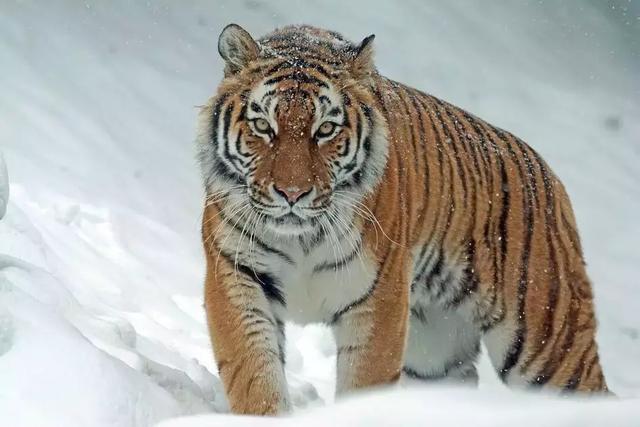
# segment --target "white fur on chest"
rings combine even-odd
[[[301,246],[297,243],[293,243],[287,248],[283,245],[279,248],[289,254],[294,261],[293,265],[276,259],[272,260],[271,266],[280,284],[286,303],[286,308],[277,308],[278,313],[283,319],[301,324],[330,321],[333,315],[360,298],[368,292],[375,279],[375,263],[364,254],[355,257],[349,262],[334,268],[329,268],[322,271],[313,271],[317,266],[330,264],[343,259],[353,252],[352,246],[348,243],[333,243],[325,241],[305,254]]]

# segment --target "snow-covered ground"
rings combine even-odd
[[[292,418],[261,421],[266,425],[481,425],[640,425],[640,221],[640,8],[637,2],[617,1],[516,2],[434,1],[372,2],[368,0],[323,2],[238,0],[216,1],[0,1],[0,148],[6,162],[11,192],[6,214],[0,222],[0,426],[147,426],[175,416],[226,411],[226,404],[212,358],[201,306],[203,267],[199,238],[201,190],[193,149],[196,106],[204,103],[221,77],[222,65],[215,52],[218,33],[227,22],[238,22],[257,36],[279,25],[304,22],[335,29],[357,40],[375,32],[379,68],[387,75],[447,99],[524,138],[546,158],[566,184],[573,201],[596,294],[601,354],[609,384],[622,399],[581,401],[524,395],[503,390],[483,358],[479,391],[433,388],[389,390],[332,405],[334,348],[327,329],[289,327],[287,372],[298,411]],[[168,421],[162,426],[253,425],[257,420],[211,414],[203,418]],[[0,218],[8,192],[0,159]]]

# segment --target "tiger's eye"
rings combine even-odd
[[[266,133],[270,130],[270,126],[267,120],[261,118],[254,120],[254,125],[257,131],[262,133]]]
[[[334,132],[336,125],[332,122],[327,121],[323,123],[322,123],[320,127],[318,129],[316,133],[317,138],[318,137],[325,137],[330,135]]]

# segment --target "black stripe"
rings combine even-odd
[[[479,322],[483,331],[486,332],[505,318],[504,298],[501,299],[503,308],[498,308],[497,302],[500,295],[497,288],[499,282],[498,259],[498,248],[495,244],[494,215],[494,209],[495,203],[488,203],[486,208],[487,210],[487,218],[483,227],[484,245],[488,248],[493,251],[492,261],[493,275],[493,282],[490,288],[490,299],[488,302],[488,308],[482,313]],[[473,130],[478,139],[477,143],[473,144],[479,151],[482,162],[486,195],[491,201],[496,193],[494,189],[494,171],[491,153],[488,146],[491,144],[489,135],[487,135],[476,117],[463,110],[459,110]]]
[[[221,111],[224,104],[229,98],[229,94],[224,94],[217,100],[212,112],[211,123],[212,121],[212,127],[211,129],[212,133],[210,136],[211,143],[216,147],[218,146],[219,120]]]
[[[329,87],[327,83],[319,79],[308,74],[297,71],[296,72],[279,76],[273,77],[269,79],[264,82],[265,85],[270,85],[281,82],[287,80],[291,80],[295,81],[299,83],[306,83],[315,85],[320,87],[327,88]]]
[[[325,114],[330,117],[335,117],[340,115],[341,111],[342,110],[338,107],[333,107]]]
[[[584,374],[584,377],[587,382],[591,376],[592,371],[594,367],[596,367],[599,363],[598,351],[595,351],[593,356],[592,357],[589,361],[590,362],[586,362],[585,366],[589,366]]]
[[[504,161],[500,155],[497,156],[500,169],[501,181],[500,180],[502,195],[502,201],[503,201],[499,218],[498,228],[500,244],[501,274],[501,278],[504,282],[506,264],[507,246],[508,237],[507,226],[508,216],[510,208],[510,192],[509,181],[505,166]]]
[[[426,374],[420,373],[413,369],[405,366],[402,371],[410,378],[425,381],[433,381],[443,379],[446,377],[447,373],[446,371],[442,373],[434,374]]]
[[[440,135],[437,130],[435,124],[435,120],[430,106],[426,100],[421,99],[420,102],[430,121],[431,129],[435,142],[439,168],[439,175],[438,179],[440,183],[439,194],[439,198],[443,197],[445,188],[444,169],[445,163],[443,157],[443,147]],[[440,218],[442,217],[443,209],[445,209],[445,203],[438,203],[437,213],[434,217],[434,222],[429,236],[426,241],[428,243],[434,241],[438,223]],[[450,170],[450,176],[452,176],[452,172]]]
[[[373,89],[374,94],[379,102],[381,108],[386,116],[388,117],[388,110],[386,105],[385,102],[384,96],[380,90],[380,88],[376,85]]]
[[[439,277],[442,272],[443,267],[444,263],[444,255],[442,249],[438,248],[436,251],[438,257],[435,265],[424,279],[425,286],[430,290],[432,287],[434,280]]]
[[[516,146],[520,151],[523,157],[527,171],[528,185],[530,186],[530,190],[534,197],[535,202],[535,206],[539,211],[540,207],[539,194],[537,187],[537,175],[534,169],[534,164],[528,153],[528,149],[529,150],[533,151],[528,145],[519,139],[515,137]]]
[[[362,127],[361,118],[357,115],[356,134],[357,132],[356,141],[356,147],[354,151],[354,154],[352,158],[343,168],[343,169],[347,174],[353,170],[358,166],[358,155],[360,151],[362,143],[362,135],[363,131]],[[366,117],[365,109],[363,104],[360,104],[360,112]]]
[[[338,157],[342,158],[346,157],[350,149],[351,145],[351,140],[349,136],[347,135],[344,139],[342,148],[343,149],[338,152]],[[337,147],[338,151],[341,148],[339,144]]]
[[[420,210],[420,212],[425,210],[425,205],[428,201],[430,192],[429,177],[429,158],[427,154],[426,137],[426,131],[424,125],[424,118],[425,112],[423,106],[417,101],[415,96],[410,96],[414,108],[418,117],[420,141],[422,149],[422,154],[424,157],[424,181],[423,183],[425,194],[423,201],[423,205]]]
[[[421,322],[421,323],[426,324],[427,322],[426,315],[424,307],[420,305],[417,305],[411,308],[411,314]]]
[[[550,269],[549,274],[550,278],[547,282],[548,290],[546,314],[542,329],[542,337],[540,345],[534,354],[530,356],[524,366],[525,368],[539,357],[551,343],[554,329],[554,321],[556,317],[561,315],[560,310],[557,310],[559,292],[562,284],[560,279],[558,255],[558,251],[553,242],[553,235],[558,233],[557,224],[554,215],[555,196],[551,188],[546,187],[549,180],[548,173],[542,163],[538,163],[542,177],[543,184],[543,188],[545,195],[545,233]],[[542,375],[538,376],[542,377],[548,380],[548,376]]]
[[[329,324],[331,325],[335,324],[340,321],[341,318],[344,314],[362,304],[373,294],[373,292],[377,285],[379,277],[377,276],[372,284],[363,295],[336,312],[332,315]]]
[[[465,274],[458,288],[458,291],[451,300],[445,303],[446,306],[455,307],[477,290],[478,284],[478,277],[471,272],[475,264],[475,249],[476,243],[472,236],[475,229],[478,212],[471,213],[471,219],[469,222],[465,237],[468,242],[467,255],[467,266],[465,269]],[[465,157],[471,156],[474,167],[474,171],[467,175],[470,181],[471,195],[469,198],[474,203],[473,212],[478,208],[478,178],[482,176],[474,149],[470,145],[468,134],[464,126],[455,114],[459,109],[444,102],[445,106],[445,111],[457,132],[457,136],[462,145]]]
[[[569,315],[563,313],[564,320],[552,344],[551,350],[543,366],[533,381],[538,385],[544,385],[554,374],[567,353],[567,349],[571,348],[573,334],[568,317],[573,317],[574,310],[572,305],[569,303]],[[570,343],[568,347],[563,347],[566,342]],[[561,340],[562,343],[559,349],[558,346]]]
[[[270,90],[264,93],[260,101],[260,102],[264,102],[265,98],[274,96],[276,92],[275,88]],[[268,104],[266,107],[268,111]]]
[[[410,95],[404,90],[404,96],[400,93],[396,94],[400,101],[400,105],[404,111],[405,119],[404,121],[409,129],[409,136],[411,145],[413,152],[413,159],[414,163],[415,173],[419,173],[419,160],[416,137],[415,135],[413,123],[411,116],[410,106],[407,104],[405,96],[410,97]],[[405,88],[401,86],[402,90]]]
[[[245,157],[248,158],[246,167],[248,167],[249,163],[256,155],[257,154],[252,154],[249,152],[243,152],[242,149],[242,129],[238,129],[238,135],[235,142],[236,150],[240,155]]]
[[[449,360],[442,369],[442,373],[436,374],[427,374],[419,372],[415,369],[407,366],[403,366],[403,372],[408,376],[415,379],[426,380],[435,380],[442,379],[448,376],[452,369],[462,366],[466,362],[475,360],[480,350],[479,341],[474,348],[472,353],[463,357],[455,357]]]
[[[445,192],[445,183],[449,182],[449,190],[447,203],[443,202],[441,203],[437,218],[441,218],[444,210],[446,210],[446,219],[443,227],[434,227],[434,235],[436,229],[443,229],[445,230],[439,238],[440,243],[445,241],[448,232],[453,213],[456,209],[454,189],[454,168],[451,160],[449,156],[450,150],[446,149],[442,141],[442,136],[440,136],[436,129],[435,122],[439,123],[445,138],[446,136],[444,124],[437,109],[434,105],[433,112],[436,116],[434,119],[431,108],[427,109],[432,125],[432,129],[436,137],[436,142],[438,150],[438,158],[440,165],[441,184],[440,193],[441,199]],[[444,168],[445,162],[448,167],[449,173],[448,180],[444,178]],[[445,150],[449,161],[444,161],[444,154]],[[430,99],[435,101],[435,97]]]
[[[486,332],[506,318],[506,301],[504,293],[507,244],[507,236],[506,226],[510,204],[510,192],[508,178],[501,152],[489,130],[486,123],[469,114],[467,118],[472,124],[477,133],[482,137],[481,146],[488,159],[488,165],[487,174],[490,179],[491,198],[495,193],[494,188],[497,184],[502,194],[502,205],[498,220],[498,232],[496,236],[493,210],[495,203],[491,203],[489,226],[485,226],[485,242],[493,251],[494,285],[492,297],[493,310],[488,311],[483,322],[482,329]],[[493,162],[497,165],[500,177],[494,180],[494,173]],[[496,302],[499,298],[500,304],[498,308]],[[500,291],[494,288],[499,285]],[[501,260],[498,266],[498,259]],[[499,241],[499,245],[494,243]],[[493,157],[494,162],[490,161]]]
[[[467,253],[468,263],[463,273],[463,277],[455,293],[445,303],[445,307],[450,308],[456,308],[465,300],[477,291],[479,284],[479,280],[473,269],[475,261],[475,254],[476,244],[475,240],[471,239],[468,244]]]
[[[518,284],[517,303],[518,301],[518,328],[516,332],[514,341],[506,356],[502,369],[500,371],[500,377],[504,381],[513,367],[519,362],[524,346],[524,342],[526,338],[526,315],[525,308],[528,280],[528,266],[534,226],[534,218],[532,212],[532,197],[530,185],[527,180],[522,165],[513,149],[511,141],[505,136],[504,132],[497,130],[494,131],[505,144],[507,149],[513,160],[518,166],[518,170],[523,187],[523,225],[525,232],[520,264],[520,278]]]
[[[224,114],[223,119],[223,134],[224,142],[223,153],[227,160],[241,171],[248,167],[248,163],[241,158],[235,155],[231,154],[229,147],[230,143],[229,138],[229,131],[231,123],[231,119],[233,111],[233,106],[228,106]]]
[[[255,321],[260,322],[265,322],[274,325],[274,323],[269,314],[263,310],[257,307],[251,307],[244,310],[242,314],[243,319],[250,318]]]
[[[436,109],[436,114],[440,120],[443,131],[445,135],[445,139],[449,142],[448,146],[452,148],[457,167],[459,177],[461,181],[463,192],[463,199],[465,206],[467,199],[467,182],[464,164],[461,159],[457,144],[458,138],[454,138],[450,128],[439,109]],[[450,113],[447,110],[442,101],[437,98],[433,98],[436,103],[448,117]],[[453,119],[449,119],[453,122]]]
[[[324,271],[335,270],[342,268],[354,260],[358,254],[360,249],[360,245],[356,249],[342,259],[331,262],[326,261],[314,266],[312,274],[316,274]]]
[[[363,148],[364,154],[361,166],[352,176],[353,184],[359,187],[363,184],[363,177],[366,172],[370,177],[371,173],[367,168],[367,163],[371,156],[371,151],[372,149],[371,144],[371,140],[369,136],[364,138]]]
[[[212,162],[211,169],[214,174],[219,177],[235,183],[243,184],[245,178],[234,170],[229,167],[226,163],[222,162],[217,154],[218,147],[218,142],[220,114],[223,107],[230,97],[230,94],[224,94],[217,99],[212,112],[211,121],[212,125],[211,130],[210,141],[213,146],[213,150],[216,154],[212,159],[205,158],[201,153],[201,160],[203,163]]]
[[[267,273],[262,272],[258,272],[247,266],[242,264],[238,264],[237,267],[239,271],[254,279],[261,287],[267,299],[278,301],[281,305],[286,306],[286,303],[284,295],[279,284],[273,276]]]
[[[366,347],[363,345],[345,345],[337,348],[337,356],[340,357],[342,353],[350,353],[360,351],[364,349]]]
[[[265,72],[264,75],[270,75],[276,73],[285,69],[293,68],[297,69],[306,68],[310,68],[315,70],[327,78],[331,78],[330,74],[321,64],[314,62],[309,62],[308,60],[300,58],[290,58],[274,66],[270,69]]]
[[[253,101],[250,104],[250,106],[251,110],[257,113],[263,113],[263,111],[261,107],[257,102]]]
[[[586,358],[588,354],[592,349],[595,344],[596,343],[592,340],[587,347],[578,361],[575,369],[571,376],[568,380],[564,387],[564,391],[571,391],[576,389],[580,383],[581,378],[586,366]]]
[[[438,288],[436,292],[435,297],[437,300],[441,300],[446,290],[450,289],[453,283],[452,277],[454,272],[452,269],[446,269],[444,272],[444,276],[437,277],[438,280],[433,282],[438,284]]]
[[[285,325],[283,321],[277,317],[275,317],[275,320],[278,333],[278,337],[277,337],[279,357],[282,364],[285,364],[286,360],[285,348],[284,347],[285,341],[284,343],[285,337]]]
[[[430,261],[436,251],[432,249],[429,253],[429,256],[425,258],[427,249],[428,250],[431,244],[425,243],[422,247],[421,251],[417,258],[417,262],[415,266],[413,275],[414,279],[418,281],[421,280],[426,268]]]
[[[469,174],[470,178],[475,182],[476,177],[482,177],[482,173],[480,169],[478,159],[476,155],[476,151],[473,146],[474,145],[468,133],[466,125],[471,125],[466,119],[464,111],[454,106],[447,104],[453,111],[447,110],[448,115],[453,122],[455,127],[458,132],[459,139],[461,140],[464,148],[467,155],[471,156],[472,163],[474,168],[474,173]],[[465,121],[459,119],[455,114],[456,113],[460,114]]]
[[[491,138],[486,135],[482,127],[482,126],[474,116],[463,110],[458,110],[464,117],[475,133],[478,139],[478,143],[473,144],[475,148],[479,148],[480,154],[484,168],[484,173],[485,179],[489,181],[487,188],[493,191],[493,171],[490,158],[491,156],[488,147]],[[475,166],[479,169],[479,164]]]

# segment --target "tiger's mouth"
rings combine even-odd
[[[268,200],[260,196],[259,192],[249,192],[249,202],[254,210],[258,212],[260,221],[267,230],[279,236],[287,236],[291,237],[303,235],[309,233],[316,233],[324,224],[325,228],[331,222],[326,218],[333,205],[331,194],[324,194],[320,196],[306,198],[296,201],[287,203],[287,201],[276,198],[272,198]]]

